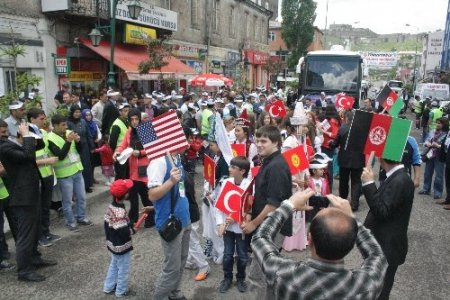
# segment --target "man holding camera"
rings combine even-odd
[[[287,200],[283,201],[280,207],[267,217],[252,240],[252,246],[256,260],[261,266],[268,284],[274,291],[273,299],[376,299],[382,289],[384,276],[387,265],[382,249],[369,230],[353,217],[351,208],[348,201],[331,194],[327,196],[331,206],[320,211],[312,221],[308,235],[308,241],[311,251],[311,259],[305,262],[297,262],[280,254],[278,249],[274,244],[274,240],[285,222],[292,214],[295,209],[303,211],[313,209],[305,203],[314,195],[314,191],[308,189],[296,193]],[[364,260],[360,269],[352,271],[344,268],[344,259],[356,244]]]

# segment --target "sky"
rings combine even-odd
[[[432,32],[439,29],[444,30],[448,5],[448,0],[314,0],[317,4],[315,25],[321,29],[325,29],[326,7],[328,1],[328,28],[330,24],[350,24],[354,27],[361,28],[368,28],[378,34],[393,33],[403,33]],[[281,7],[281,0],[279,0],[279,7]],[[409,27],[405,26],[408,22]]]

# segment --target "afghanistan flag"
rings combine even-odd
[[[397,102],[396,100],[394,104],[391,108],[388,113],[390,113],[388,114],[394,117],[397,117],[399,113],[402,109],[404,105],[404,102],[402,97],[398,97]]]
[[[383,114],[377,114],[356,110],[347,139],[345,148],[346,150],[369,154],[374,150],[375,156],[391,160],[400,162],[402,158],[403,153],[411,127],[412,122],[408,120],[396,118]]]
[[[389,112],[394,105],[394,103],[396,103],[398,99],[398,95],[387,85],[386,85],[377,96],[376,100],[385,110]]]

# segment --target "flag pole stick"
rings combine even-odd
[[[176,168],[176,166],[173,160],[173,158],[168,150],[166,153],[166,155],[168,158],[172,167],[172,168]]]
[[[382,108],[384,109],[380,112],[380,114],[384,114],[386,112],[386,108]]]
[[[366,168],[371,169],[372,167],[373,162],[375,154],[375,151],[371,151],[369,157],[367,161]]]

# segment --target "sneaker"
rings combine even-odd
[[[194,280],[197,281],[202,281],[206,279],[209,274],[209,268],[205,271],[200,272],[195,276]]]
[[[247,291],[247,285],[245,281],[243,280],[238,280],[237,283],[237,288],[239,291],[239,292],[243,293]]]
[[[88,219],[84,219],[80,221],[78,221],[76,222],[80,225],[86,226],[90,226],[94,224],[89,220]]]
[[[114,294],[116,289],[116,285],[115,285],[112,290],[108,291],[107,290],[103,290],[104,293],[109,295]]]
[[[8,260],[4,260],[0,262],[0,269],[9,270],[14,268],[15,266],[7,261]]]
[[[50,233],[47,236],[46,234],[46,238],[52,242],[55,242],[61,240],[62,237],[58,235]]]
[[[418,192],[418,194],[423,195],[430,195],[430,192],[428,191],[422,190]]]
[[[52,246],[51,240],[48,238],[44,236],[45,237],[43,237],[38,241],[39,245],[43,247],[47,247]]]
[[[199,268],[194,264],[192,263],[186,263],[185,265],[185,269],[191,270],[195,270]]]
[[[67,224],[66,226],[68,227],[69,231],[76,232],[79,230],[76,224]]]
[[[131,290],[127,290],[127,291],[121,294],[116,294],[116,297],[120,298],[122,297],[133,296],[137,295],[135,294],[137,293]]]
[[[219,287],[219,291],[220,293],[224,293],[228,291],[230,289],[232,282],[232,280],[227,278],[223,280],[222,280]]]

